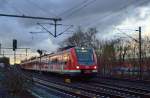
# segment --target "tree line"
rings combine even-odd
[[[97,55],[99,72],[102,74],[106,75],[110,75],[114,74],[112,73],[115,68],[123,68],[138,70],[139,68],[139,53],[138,46],[139,48],[138,37],[137,40],[136,40],[129,38],[124,39],[120,38],[122,37],[111,40],[103,40],[97,37],[96,37],[99,32],[98,31],[96,28],[90,28],[85,31],[80,27],[73,33],[74,34],[70,37],[69,37],[66,39],[61,43],[61,47],[71,45],[82,47],[81,46],[87,47],[91,47],[95,49]],[[149,70],[150,70],[149,65],[150,67],[150,38],[147,36],[146,36],[142,38],[142,69],[143,75],[146,75],[150,73]],[[133,72],[132,74],[134,74]],[[144,73],[145,72],[147,73]]]

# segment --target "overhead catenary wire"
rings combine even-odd
[[[82,10],[83,9],[96,1],[98,0],[84,0],[84,1],[80,3],[65,11],[58,15],[62,16],[63,16],[63,19],[66,19],[70,17],[74,14]],[[61,14],[62,14],[63,15],[61,15]],[[65,14],[66,14],[66,15],[65,16]],[[74,26],[75,26],[75,25],[74,24]]]
[[[70,12],[81,6],[89,1],[90,0],[83,0],[85,1],[81,2],[74,6],[70,8],[59,14],[59,16],[62,16],[69,13]]]
[[[39,23],[37,23],[41,28],[42,26],[42,29],[49,33],[51,35],[56,38],[57,37],[63,34],[69,30],[69,29],[73,27],[73,25],[71,25],[63,31],[57,34],[54,34],[45,27]],[[29,32],[32,33],[37,33],[35,32]],[[36,32],[39,33],[43,33],[41,32]]]
[[[67,15],[67,17],[69,16],[72,14],[80,10],[83,8],[87,7],[88,5],[96,1],[96,0],[91,0],[91,1],[90,0],[85,0],[79,4],[75,6],[68,10],[66,10],[65,12],[63,12],[63,16],[65,13],[68,13],[69,10],[70,14]],[[32,0],[28,0],[28,2],[32,3],[35,6],[40,9],[40,10],[45,11],[43,8],[41,8],[40,6],[35,3],[35,2],[32,2]],[[64,31],[59,34],[58,34],[58,36],[61,35],[61,34],[66,33]],[[52,36],[54,35],[51,32],[48,31]],[[47,29],[42,27],[43,29]],[[70,11],[71,11],[71,12]],[[67,29],[68,30],[68,29]],[[46,30],[47,31],[47,30]],[[66,30],[65,30],[66,31]]]
[[[127,34],[118,28],[115,29],[117,30],[123,34],[124,35],[128,37],[137,42],[139,42],[137,39]]]
[[[14,12],[18,14],[24,15],[26,14],[22,12],[24,11],[20,11],[22,10],[18,8],[17,5],[13,4],[14,3],[10,1],[12,0],[5,2],[10,6],[6,6],[6,8],[11,8],[11,13],[13,10],[13,14]],[[0,9],[1,11],[5,11],[6,13],[6,10],[4,10]]]
[[[30,2],[28,3],[35,6],[33,7],[35,7],[42,11],[47,15],[49,16],[49,13],[55,16],[56,17],[57,17],[59,16],[55,14],[48,10],[46,10],[42,7],[36,3],[34,1],[36,0],[32,1],[33,0],[26,0],[26,2]]]
[[[56,38],[57,37],[61,35],[66,32],[66,31],[70,29],[70,26],[71,26],[73,25],[65,25],[65,26],[69,26],[67,29],[66,29],[62,32],[58,34],[56,34],[56,29],[54,33],[54,34],[50,31],[47,29],[48,28],[41,24],[45,24],[54,25],[55,27],[60,25],[63,26],[64,26],[63,24],[57,24],[54,20],[54,23],[37,23],[38,25],[42,27],[42,29],[43,29],[51,35]],[[31,0],[27,0],[28,2],[36,7],[42,11],[43,11],[48,15],[49,15],[48,12],[49,11],[47,11],[40,6],[35,2],[34,2]],[[58,17],[59,16],[55,14],[54,16]],[[32,35],[33,33],[32,31],[32,33],[30,32]],[[36,32],[39,33],[40,33],[40,32]],[[35,31],[34,33],[36,33]],[[88,0],[86,0],[86,1],[87,1]],[[65,32],[64,33],[64,31],[65,31]],[[41,33],[42,33],[43,32],[41,32]]]
[[[57,35],[57,37],[61,35],[67,31],[74,26],[72,25],[70,26],[63,31]]]
[[[24,13],[19,9],[15,6],[13,5],[15,4],[9,4],[9,6],[15,10],[18,14],[20,14],[24,15]]]
[[[108,13],[103,16],[103,19],[102,17],[100,18],[95,19],[94,21],[97,21],[93,23],[92,24],[90,23],[86,24],[88,25],[83,25],[89,27],[93,25],[94,23],[94,26],[96,26],[103,22],[104,22],[109,19],[109,17],[114,15],[114,12],[110,12],[112,13]],[[146,3],[146,1],[142,1],[142,0],[140,2],[136,2],[133,0],[132,2],[128,2],[127,4],[120,8],[120,11],[115,14],[117,14],[116,17],[120,16],[122,14],[118,13],[124,10],[126,11],[126,13],[129,11],[125,10],[128,6],[130,4],[132,3],[133,4],[135,5],[133,6],[138,5],[142,5]],[[97,20],[101,19],[100,20],[100,21]],[[132,5],[130,5],[130,6],[131,6]],[[92,21],[93,22],[93,19]]]
[[[52,33],[45,27],[39,23],[37,23],[41,28],[47,32],[54,37],[56,36]]]
[[[72,8],[65,11],[60,14],[59,15],[60,17],[62,13],[64,15],[67,13],[74,10],[75,9],[81,6],[90,0],[84,0],[84,1],[72,7]],[[64,26],[68,26],[68,28],[67,28],[63,31],[56,36],[58,36],[62,35],[64,32],[64,35],[66,31],[67,33],[67,29],[68,30],[73,26],[71,25],[70,25],[56,24],[59,25]],[[46,30],[48,33],[50,33],[50,35],[55,36],[48,30],[45,29],[47,28],[43,28],[43,25],[42,28]],[[40,23],[40,25],[45,24],[54,25],[54,23]],[[32,0],[27,0],[30,1]],[[57,15],[57,16],[58,16],[58,15]]]
[[[115,12],[110,12],[112,13],[108,13],[104,14],[100,19],[99,17],[93,21],[96,21],[93,23],[89,23],[85,26],[89,27],[93,25],[96,26],[105,21],[109,19],[109,17],[113,16]],[[119,17],[119,12],[120,12],[128,7],[129,6],[127,5],[131,3],[134,3],[134,1],[130,2],[128,2],[128,4],[127,4],[122,6],[120,9],[120,11],[115,14],[118,14]],[[118,8],[117,7],[117,9],[118,9]],[[117,17],[117,16],[116,15],[116,17]],[[98,21],[99,20],[101,21]]]
[[[74,14],[80,11],[90,5],[96,1],[98,0],[93,0],[84,4],[82,5],[84,6],[82,6],[77,9],[76,9],[68,14],[68,15],[65,16],[65,18],[69,18],[70,17]]]

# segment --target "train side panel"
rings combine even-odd
[[[40,57],[42,58],[40,59],[39,57],[32,60],[27,61],[21,64],[21,65],[23,69],[32,70],[42,71],[49,72],[53,72],[61,74],[72,75],[79,75],[83,74],[86,75],[90,74],[98,72],[97,71],[97,66],[96,55],[94,51],[95,50],[91,50],[94,52],[91,52],[91,56],[90,56],[93,61],[91,62],[94,62],[89,65],[86,65],[86,63],[84,64],[80,64],[78,58],[75,48],[70,48],[70,49],[60,52],[56,54],[52,54]]]

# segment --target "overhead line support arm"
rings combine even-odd
[[[23,18],[37,19],[48,20],[59,21],[63,20],[60,18],[54,18],[44,17],[30,16],[23,15],[19,15],[5,14],[0,14],[0,16],[10,17]]]

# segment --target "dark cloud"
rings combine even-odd
[[[99,33],[104,34],[108,34],[104,32],[106,32],[111,31],[112,27],[112,26],[120,24],[123,21],[127,18],[132,17],[136,17],[138,14],[138,10],[136,10],[137,8],[142,6],[149,7],[148,5],[150,1],[150,0],[97,0],[82,9],[81,9],[70,14],[71,13],[68,9],[72,8],[74,6],[78,5],[85,0],[0,0],[0,13],[7,13],[20,15],[24,14],[25,15],[35,16],[52,17],[62,17],[63,19],[64,20],[60,23],[67,24],[73,24],[76,26],[82,26],[83,28],[92,27],[97,27],[99,31]],[[49,49],[47,48],[57,47],[57,44],[65,38],[70,35],[63,35],[56,39],[52,37],[48,34],[38,34],[32,35],[28,32],[35,31],[42,31],[39,26],[37,26],[36,22],[54,22],[52,21],[35,20],[29,19],[28,19],[6,18],[4,18],[0,17],[0,35],[1,33],[0,40],[7,46],[11,46],[11,41],[14,37],[20,41],[20,47],[25,47],[38,48],[38,45],[41,49],[43,47]],[[50,27],[52,26],[47,26],[48,29],[51,30]],[[64,31],[62,30],[58,30],[58,32]],[[92,0],[87,1],[91,3]],[[78,9],[78,6],[77,8],[74,9]]]

